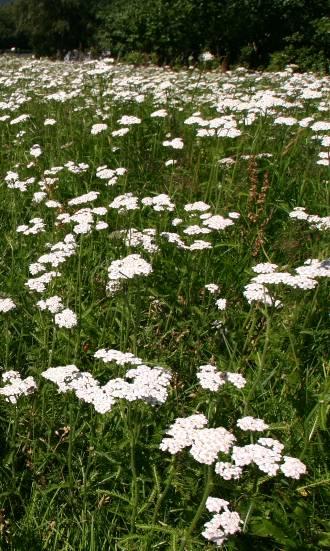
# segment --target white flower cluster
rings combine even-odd
[[[133,379],[133,383],[126,383],[124,387],[125,394],[124,398],[129,401],[141,400],[152,405],[160,404],[166,401],[168,392],[167,389],[170,383],[171,378],[171,374],[162,368],[158,367],[151,368],[145,365],[139,365],[138,367],[131,369],[126,373],[125,378],[129,379]]]
[[[33,184],[35,181],[35,177],[31,177],[26,179],[27,180],[20,180],[18,173],[13,171],[8,171],[4,179],[9,189],[17,189],[21,191],[22,192],[26,192],[29,186]]]
[[[223,311],[224,310],[226,309],[227,304],[227,300],[222,298],[218,299],[217,299],[215,303],[218,309]]]
[[[270,438],[262,438],[257,441],[257,444],[251,444],[241,447],[234,446],[232,452],[232,459],[236,465],[234,466],[243,467],[252,464],[257,465],[260,470],[270,476],[274,476],[278,473],[279,467],[279,462],[281,461],[282,457],[281,453],[283,449],[283,445],[279,442]]]
[[[225,480],[229,480],[233,479],[238,480],[242,474],[243,470],[241,467],[231,464],[233,463],[225,462],[217,462],[215,466],[215,471],[219,476]]]
[[[46,272],[40,276],[34,278],[30,278],[25,284],[31,291],[35,291],[39,293],[41,293],[45,291],[47,285],[56,277],[61,276],[60,272],[54,271],[49,271],[51,272]]]
[[[175,244],[178,248],[182,249],[186,249],[188,248],[183,241],[178,233],[172,232],[162,232],[161,231],[160,236],[164,237],[169,243]]]
[[[117,196],[109,205],[110,209],[111,208],[117,209],[120,214],[129,210],[135,210],[139,209],[138,200],[139,199],[130,192],[127,193],[122,195]]]
[[[183,149],[184,145],[182,138],[174,138],[171,140],[166,140],[162,142],[163,146],[167,147],[171,147],[174,149]]]
[[[251,417],[253,416],[247,416],[237,420],[237,425],[241,430],[246,431],[263,431],[269,428],[269,424],[268,426],[262,419]]]
[[[137,124],[139,124],[142,122],[141,119],[135,116],[129,116],[125,115],[118,119],[117,122],[118,124],[126,126]]]
[[[42,150],[39,144],[34,144],[30,149],[30,155],[35,158],[37,158],[42,155]]]
[[[233,447],[232,458],[236,466],[242,467],[253,463],[257,465],[260,470],[271,476],[275,476],[279,470],[286,476],[290,478],[299,479],[301,475],[306,473],[306,467],[299,459],[288,456],[282,456],[282,451],[284,447],[280,442],[271,438],[259,438],[256,444],[252,444],[241,447]],[[283,459],[284,461],[281,465],[280,462]]]
[[[19,131],[16,135],[17,140],[14,141],[14,143],[17,143],[19,138],[23,137],[26,133],[26,131],[24,130],[20,130],[22,131]],[[41,155],[41,151],[40,149],[40,153]]]
[[[18,118],[13,119],[10,121],[10,125],[14,125],[18,124],[22,122],[24,122],[29,119],[30,119],[30,115],[26,114],[23,114],[17,117]]]
[[[175,205],[167,194],[159,194],[159,195],[152,197],[146,197],[141,200],[142,204],[146,206],[151,206],[156,212],[167,211],[173,211],[175,207]]]
[[[196,241],[192,242],[190,246],[188,246],[184,247],[188,250],[193,251],[209,249],[212,249],[212,247],[211,243],[208,242],[203,240],[194,240]]]
[[[289,126],[292,126],[297,124],[298,123],[297,119],[293,117],[288,117],[280,116],[276,118],[273,120],[274,124]]]
[[[233,444],[236,439],[233,434],[223,427],[219,427],[215,428],[204,428],[194,432],[190,452],[194,459],[200,463],[210,465],[218,458],[219,452],[228,453]]]
[[[153,271],[151,265],[147,262],[138,254],[131,254],[124,258],[112,262],[108,269],[108,279],[107,290],[111,294],[119,290],[123,281],[134,278],[136,276],[147,276]]]
[[[117,130],[112,131],[111,134],[114,137],[122,137],[127,134],[130,130],[129,127],[123,127]]]
[[[289,213],[289,217],[293,219],[301,220],[305,221],[313,227],[322,231],[330,229],[330,216],[325,217],[321,217],[317,215],[309,215],[304,207],[296,207]]]
[[[108,228],[108,224],[103,221],[97,221],[96,218],[98,216],[102,216],[106,215],[108,211],[106,207],[96,207],[92,208],[88,207],[83,207],[85,208],[80,209],[71,215],[65,212],[58,215],[56,225],[61,225],[69,223],[74,222],[73,232],[78,235],[91,233],[94,224],[95,230],[99,230]]]
[[[56,313],[55,316],[54,321],[55,319],[55,324],[62,328],[62,327],[67,328],[71,328],[76,326],[77,324],[77,317],[75,313],[70,309],[66,308],[61,311]]]
[[[184,206],[184,210],[187,212],[204,212],[210,209],[210,206],[204,202],[202,201],[197,201],[193,203],[189,203]]]
[[[55,295],[45,300],[41,300],[37,302],[37,305],[42,311],[47,310],[55,315],[54,320],[56,325],[60,327],[71,328],[77,325],[77,316],[72,310],[68,308],[64,308],[63,303],[61,297]]]
[[[324,151],[320,151],[318,155],[319,158],[317,162],[318,165],[327,166],[327,167],[330,166],[330,154],[328,150]],[[318,229],[322,229],[324,228],[320,228]],[[329,145],[328,146],[329,148]]]
[[[60,276],[60,272],[55,271],[45,272],[48,263],[53,267],[57,267],[76,252],[76,242],[73,234],[67,234],[63,240],[52,245],[48,245],[50,248],[50,252],[40,256],[37,261],[29,266],[30,274],[35,275],[44,272],[39,276],[30,279],[24,284],[32,291],[40,293],[45,292],[47,284],[51,282],[54,278]],[[47,299],[38,301],[37,306],[43,311],[47,310],[53,314],[55,314],[54,323],[60,327],[71,328],[77,325],[77,315],[70,309],[64,307],[61,297],[54,295]]]
[[[110,186],[111,186],[115,185],[117,181],[119,176],[126,174],[127,170],[126,168],[122,167],[120,167],[116,169],[111,169],[106,165],[102,165],[97,168],[96,173],[96,177],[97,177],[103,180],[108,180],[107,184],[105,185]]]
[[[188,125],[195,124],[202,128],[197,129],[197,137],[203,138],[204,137],[222,137],[233,138],[237,137],[241,135],[241,131],[237,127],[237,122],[234,115],[225,115],[208,120],[204,120],[200,115],[200,113],[196,113],[184,121]],[[232,164],[234,160],[230,159],[229,163]],[[224,110],[222,106],[221,111]],[[226,163],[229,161],[226,159]]]
[[[121,232],[125,235],[125,242],[126,246],[131,247],[136,247],[141,246],[145,250],[150,253],[156,253],[159,249],[158,245],[154,241],[156,233],[155,229],[148,228],[141,231],[134,228],[130,228],[129,230]]]
[[[200,239],[197,239],[189,243],[189,237],[204,234],[208,234],[214,231],[223,229],[234,224],[234,222],[229,218],[225,218],[219,215],[213,215],[209,212],[205,212],[211,207],[202,201],[195,201],[197,202],[185,204],[184,208],[185,212],[189,213],[189,218],[199,218],[203,221],[203,225],[201,227],[198,223],[188,224],[183,230],[183,237],[188,239],[186,241],[178,234],[174,232],[161,232],[160,235],[181,249],[191,251],[196,251],[208,249],[212,249],[212,244],[208,241]],[[145,199],[148,199],[149,203],[151,199],[158,201],[158,198],[166,198],[166,202],[168,196],[162,194],[156,197],[141,199],[145,205]],[[172,221],[172,225],[175,226],[181,225],[184,219],[175,217]],[[172,203],[167,210],[171,210],[176,206]],[[155,210],[163,210],[157,207]]]
[[[33,196],[33,201],[37,203],[42,201],[45,197],[46,198],[51,188],[55,188],[55,186],[58,182],[59,180],[56,176],[55,178],[47,176],[38,181],[38,185],[41,191],[39,192],[35,192]],[[39,194],[43,193],[43,195]]]
[[[62,206],[60,202],[53,200],[48,200],[45,202],[45,206],[49,208],[61,208]]]
[[[95,352],[94,357],[101,360],[105,363],[109,363],[113,362],[117,364],[122,366],[126,364],[136,365],[140,365],[144,362],[140,358],[135,356],[129,352],[124,353],[115,349],[100,349]]]
[[[51,176],[51,177],[56,175],[64,169],[64,167],[60,165],[61,166],[54,166],[49,169],[44,170],[44,176]]]
[[[199,57],[200,61],[205,62],[212,61],[214,59],[214,55],[210,52],[208,51],[201,53]]]
[[[308,259],[304,264],[295,269],[296,274],[293,275],[288,272],[280,272],[276,271],[277,265],[268,263],[260,264],[251,269],[259,274],[251,279],[249,284],[246,285],[243,293],[249,303],[256,302],[261,302],[267,305],[278,307],[282,305],[280,301],[273,298],[266,285],[270,284],[275,285],[282,284],[294,288],[306,290],[314,289],[317,285],[316,277],[329,277],[330,273],[330,265],[328,261],[321,261],[317,259]]]
[[[197,414],[184,418],[177,418],[175,423],[165,432],[173,438],[164,437],[160,445],[160,449],[163,451],[168,451],[172,454],[175,454],[181,451],[186,447],[191,446],[194,433],[197,429],[202,429],[208,422],[206,417],[202,414]]]
[[[212,283],[208,284],[207,283],[204,287],[212,294],[216,294],[219,290],[219,285]]]
[[[203,240],[196,240],[191,243],[191,245],[186,245],[179,235],[174,232],[161,232],[160,235],[167,239],[168,242],[176,244],[178,248],[191,251],[209,249],[213,248],[212,247],[211,243]]]
[[[297,479],[299,479],[301,475],[305,474],[307,470],[305,465],[298,459],[293,457],[287,456],[283,456],[284,462],[281,466],[280,464],[280,469],[286,477]]]
[[[57,296],[59,295],[55,295],[45,300],[41,300],[37,302],[37,305],[42,311],[47,310],[50,312],[55,314],[64,308],[61,297]]]
[[[166,110],[164,109],[160,109],[155,111],[150,114],[150,117],[155,118],[165,118],[168,114]]]
[[[184,121],[183,122],[188,125],[190,126],[194,124],[196,124],[199,126],[208,126],[209,122],[209,121],[204,120],[201,116],[201,115],[200,111],[197,111],[194,113]]]
[[[231,219],[227,218],[222,217],[224,216],[218,215],[214,215],[209,217],[203,221],[203,225],[213,230],[217,230],[219,231],[223,230],[229,226],[233,225],[234,223]]]
[[[51,118],[46,118],[44,122],[44,126],[51,126],[55,125],[57,121],[55,119]]]
[[[218,159],[218,164],[220,165],[224,165],[225,168],[236,164],[236,162],[234,158],[230,157],[226,157],[219,160]]]
[[[87,163],[83,163],[83,162],[76,164],[76,163],[72,161],[68,161],[64,166],[66,167],[68,171],[74,174],[80,174],[85,172],[88,170],[89,166]]]
[[[315,132],[328,132],[330,129],[330,122],[326,121],[316,121],[311,127],[311,129]]]
[[[35,235],[41,232],[45,232],[45,224],[42,218],[37,217],[32,219],[29,222],[30,226],[28,225],[19,225],[16,229],[17,233],[22,233],[25,235]]]
[[[313,122],[314,118],[312,117],[304,117],[304,118],[300,120],[298,124],[303,128],[307,128]]]
[[[263,472],[270,476],[274,476],[281,470],[286,477],[298,478],[306,472],[306,467],[300,460],[287,456],[282,457],[283,444],[272,438],[259,438],[256,444],[249,444],[241,447],[234,445],[236,436],[223,427],[211,429],[204,428],[208,422],[204,414],[195,414],[186,418],[178,418],[165,433],[170,437],[163,437],[159,448],[163,451],[167,451],[172,455],[181,452],[184,448],[191,447],[190,452],[196,461],[209,465],[217,460],[219,452],[231,455],[230,462],[218,461],[215,465],[215,472],[225,480],[239,479],[243,471],[243,467],[254,464]],[[269,427],[263,420],[249,417],[238,420],[237,425],[246,430],[254,431],[264,430]],[[280,464],[283,458],[284,463]]]
[[[14,302],[11,298],[0,298],[0,312],[1,312],[5,313],[12,310],[16,308],[16,306]]]
[[[164,163],[166,167],[171,166],[173,166],[177,164],[177,160],[173,159],[168,159],[168,160],[164,162],[166,163]]]
[[[71,234],[67,234],[63,240],[49,246],[50,252],[40,256],[36,263],[30,265],[30,273],[35,274],[39,273],[46,270],[46,265],[50,264],[49,265],[55,268],[62,264],[70,257],[75,254],[77,245],[74,236]]]
[[[212,127],[208,129],[204,128],[197,130],[197,137],[216,137],[235,138],[241,135],[241,131],[237,127],[237,122],[233,119],[228,123],[224,123],[222,128],[216,128]]]
[[[2,378],[3,382],[8,383],[2,388],[0,388],[0,394],[4,396],[6,400],[14,404],[18,401],[19,396],[32,394],[37,388],[36,383],[32,376],[22,380],[20,374],[16,371],[11,370],[3,373]]]
[[[105,131],[108,127],[109,126],[105,123],[96,123],[98,124],[94,124],[91,129],[91,133],[92,135],[96,135],[101,133]]]
[[[204,530],[202,534],[205,538],[218,546],[221,546],[229,536],[241,531],[242,520],[237,512],[228,510],[229,502],[219,498],[209,497],[206,502],[206,507],[209,512],[215,513],[211,520],[204,525]]]
[[[90,192],[74,198],[68,201],[68,205],[70,206],[79,205],[84,203],[91,202],[95,201],[98,197],[99,196],[99,192],[91,191]]]
[[[120,378],[112,379],[102,386],[99,383],[89,372],[80,372],[78,368],[74,365],[61,366],[48,369],[42,373],[43,377],[55,383],[58,387],[59,392],[66,392],[72,389],[78,398],[93,405],[97,412],[101,413],[105,413],[110,411],[115,403],[121,398],[130,402],[138,400],[141,400],[152,405],[161,404],[166,401],[171,377],[170,373],[160,367],[151,368],[142,364],[137,367],[128,371],[124,378]],[[126,379],[132,380],[129,383]]]
[[[241,389],[245,386],[246,382],[245,378],[241,375],[237,373],[229,372],[221,372],[217,370],[215,366],[208,364],[199,366],[197,376],[198,379],[202,388],[207,389],[213,391],[218,391],[221,386],[228,382],[232,384],[237,388]]]
[[[270,263],[260,263],[252,267],[252,270],[256,273],[260,273],[264,274],[268,273],[272,273],[276,271],[278,267],[278,265]]]
[[[32,185],[35,181],[35,177],[31,177],[24,180],[13,180],[9,181],[7,185],[9,189],[18,189],[22,192],[23,192],[27,191],[28,187]]]
[[[212,230],[208,228],[200,227],[199,225],[195,224],[194,224],[186,227],[183,231],[184,234],[189,235],[194,235],[207,234],[211,233]]]
[[[228,453],[236,439],[234,435],[221,426],[213,429],[203,428],[208,422],[203,414],[198,414],[185,418],[178,418],[166,432],[170,437],[164,437],[159,447],[163,451],[168,451],[172,454],[175,454],[187,447],[191,447],[190,452],[197,462],[211,465],[217,458],[219,452]]]

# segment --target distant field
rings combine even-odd
[[[69,64],[4,56],[0,57],[0,128],[1,322],[0,359],[1,373],[0,550],[110,551],[187,550],[319,550],[330,546],[328,450],[329,376],[329,168],[330,124],[328,120],[330,78],[297,73],[291,68],[279,73],[250,73],[241,68],[224,74],[199,68],[179,71],[151,66],[135,67],[108,60]]]

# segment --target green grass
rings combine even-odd
[[[232,83],[236,99],[263,90],[271,90],[293,105],[274,108],[278,114],[324,121],[325,113],[318,111],[320,99],[295,102],[308,79],[295,84],[295,96],[288,96],[285,87],[291,74],[259,75],[173,72],[115,65],[113,71],[95,76],[88,74],[92,66],[66,65],[41,61],[20,72],[21,60],[0,59],[0,101],[12,103],[2,108],[11,118],[0,123],[1,296],[13,298],[17,308],[1,315],[0,364],[2,372],[17,369],[23,378],[33,376],[38,386],[36,393],[18,398],[16,406],[0,398],[0,550],[24,550],[88,551],[211,550],[216,546],[202,538],[203,525],[213,516],[204,508],[207,495],[227,499],[243,520],[242,531],[224,542],[224,550],[319,550],[330,545],[328,446],[329,380],[328,341],[329,315],[326,278],[319,278],[315,289],[305,290],[283,286],[268,286],[284,306],[276,308],[256,302],[249,304],[242,292],[255,274],[251,268],[257,263],[272,262],[291,274],[309,258],[325,260],[330,253],[327,233],[288,216],[295,206],[306,207],[307,213],[326,216],[329,202],[327,167],[316,164],[321,146],[311,129],[273,124],[276,113],[259,114],[251,126],[238,125],[242,132],[238,138],[196,137],[196,128],[183,122],[197,110],[205,120],[232,113],[228,108],[218,114],[214,106],[223,83]],[[253,443],[260,436],[271,436],[284,444],[284,454],[302,459],[308,471],[299,481],[279,475],[272,478],[250,465],[239,480],[224,481],[209,466],[198,463],[186,450],[172,456],[159,448],[166,431],[177,417],[187,417],[197,412],[207,415],[209,427],[222,426],[236,433],[238,446]],[[101,192],[94,206],[107,206],[118,195],[130,192],[140,198],[167,193],[175,204],[174,212],[155,212],[149,206],[122,213],[109,209],[105,219],[109,229],[76,236],[77,252],[59,267],[60,274],[41,295],[28,291],[29,265],[47,252],[47,243],[55,244],[71,232],[74,224],[54,225],[60,210],[31,202],[44,171],[69,161],[89,163],[89,170],[77,175],[63,169],[47,197],[58,200],[70,214],[86,205],[68,209],[67,200],[92,190]],[[128,368],[93,358],[100,347],[134,353],[150,366],[160,366],[170,371],[172,378],[166,402],[155,407],[141,401],[119,401],[109,413],[101,414],[71,393],[58,393],[55,385],[40,375],[48,368],[73,364],[105,384],[110,378],[123,377]],[[200,199],[208,203],[215,215],[238,211],[241,217],[225,230],[195,237],[209,241],[213,248],[202,251],[181,250],[159,235],[161,231],[178,232],[189,244],[194,240],[183,233],[184,226],[201,222],[198,217],[190,218],[183,205]],[[154,267],[151,275],[127,281],[113,297],[106,293],[107,271],[111,262],[138,251]],[[241,391],[228,384],[215,393],[200,387],[196,374],[198,366],[213,363],[222,371],[239,372],[248,382]],[[72,329],[56,328],[52,314],[37,309],[36,300],[59,294],[64,304],[78,315],[78,325]],[[126,246],[118,230],[155,228],[158,252],[151,254],[140,248]],[[238,432],[236,419],[248,415],[264,419],[271,427],[261,434]],[[111,188],[95,176],[98,165],[126,168],[128,172]],[[34,175],[37,181],[24,192],[8,188],[4,178],[8,170],[17,171],[21,180]],[[143,120],[124,137],[111,137],[121,115],[135,115]],[[46,223],[45,232],[27,236],[16,232],[16,227],[39,215]],[[219,297],[228,299],[226,311],[219,311],[204,286],[210,282],[220,285]],[[63,103],[44,99],[47,94],[79,87],[80,93]],[[185,141],[183,150],[174,150],[161,145],[168,133]],[[142,102],[113,96],[124,89],[146,94]],[[155,90],[156,81],[172,80],[172,86],[160,101]],[[30,147],[37,142],[44,152],[29,169]],[[95,137],[89,132],[94,123],[102,122],[102,112],[109,129]],[[8,122],[24,112],[31,118],[17,126]],[[167,108],[167,118],[150,118],[150,114],[161,107]],[[259,203],[250,199],[253,185],[258,189]],[[217,161],[232,156],[234,163],[226,167]],[[171,226],[174,216],[185,219],[182,226]],[[58,121],[53,127],[42,124],[49,116]],[[18,94],[30,97],[28,102],[18,105]],[[330,81],[323,79],[322,84],[325,98]],[[163,164],[170,158],[178,160],[172,168]],[[23,128],[27,133],[19,139],[15,135]],[[270,153],[272,157],[256,158],[259,153]],[[47,89],[47,74],[54,86]],[[261,196],[266,180],[270,188]],[[217,329],[212,326],[218,319],[222,325]],[[81,75],[81,83],[71,84]]]

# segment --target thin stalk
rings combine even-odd
[[[56,326],[54,323],[53,328],[53,332],[52,337],[51,348],[49,349],[48,360],[48,366],[46,367],[50,368],[52,363],[53,353],[55,345],[56,339]]]
[[[69,427],[70,427],[68,443],[68,473],[69,483],[70,489],[73,489],[74,484],[73,473],[72,465],[73,455],[73,440],[74,436],[73,423],[73,405],[71,401],[69,404]],[[71,397],[68,398],[71,399]]]
[[[251,343],[251,339],[255,329],[257,321],[257,318],[251,307],[251,311],[249,311],[253,314],[252,321],[249,328],[248,333],[243,346],[242,353],[243,354],[245,353],[247,348]]]
[[[266,318],[266,328],[264,345],[261,358],[261,369],[263,368],[265,363],[266,357],[268,351],[268,347],[270,338],[270,317],[269,317],[267,309],[265,309],[264,314]]]
[[[255,503],[254,499],[257,495],[259,490],[259,480],[258,475],[259,474],[255,473],[254,478],[252,492],[250,505],[245,518],[242,530],[243,534],[246,531],[247,525],[250,517],[255,507]]]
[[[76,361],[78,355],[80,340],[80,331],[81,309],[81,262],[83,247],[83,236],[80,236],[80,240],[78,258],[77,277],[76,281],[75,306],[75,310],[78,320],[78,327],[76,331],[76,338],[74,354],[74,361]]]
[[[176,461],[177,457],[175,456],[174,455],[171,461],[171,465],[169,471],[169,475],[163,490],[159,495],[157,501],[155,505],[154,511],[151,524],[154,525],[156,521],[159,510],[171,486],[172,481],[176,471]]]
[[[4,370],[6,371],[8,370],[9,358],[9,348],[10,334],[9,330],[8,321],[6,317],[4,324],[5,330],[5,357]]]
[[[208,466],[206,473],[206,481],[202,498],[194,517],[190,525],[185,532],[185,535],[180,546],[179,551],[184,551],[186,543],[188,542],[200,519],[204,511],[206,502],[211,490],[213,482],[212,479],[213,470],[212,466]]]
[[[131,420],[130,411],[128,411],[128,422],[127,427],[129,435],[130,441],[130,469],[132,474],[131,491],[131,502],[132,506],[131,519],[131,523],[130,533],[134,533],[137,515],[138,497],[138,485],[136,464],[135,451],[136,438],[135,427],[131,427]]]

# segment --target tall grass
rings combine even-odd
[[[172,72],[149,67],[140,69],[108,64],[65,65],[38,61],[0,60],[1,110],[10,117],[0,123],[1,156],[0,219],[2,233],[0,268],[2,297],[11,297],[17,308],[1,314],[0,364],[2,371],[17,370],[22,378],[33,376],[39,389],[11,404],[1,397],[0,548],[14,550],[100,551],[105,550],[197,550],[215,548],[200,534],[211,515],[204,507],[209,496],[225,498],[242,519],[241,532],[225,541],[225,550],[317,550],[330,544],[330,526],[327,514],[329,479],[327,468],[329,389],[327,281],[322,276],[310,291],[283,285],[268,286],[283,306],[279,308],[258,302],[248,303],[242,291],[255,275],[252,266],[270,261],[291,274],[308,259],[326,260],[328,251],[326,232],[288,216],[295,206],[304,207],[309,214],[325,216],[328,205],[327,166],[317,165],[318,153],[325,150],[311,128],[273,124],[277,116],[312,117],[314,122],[325,118],[319,108],[329,89],[329,79],[285,73],[268,74]],[[297,457],[307,466],[307,474],[297,481],[281,475],[271,477],[250,465],[239,480],[224,480],[214,472],[214,466],[200,464],[185,450],[172,456],[159,446],[173,421],[197,413],[206,415],[210,429],[221,426],[236,433],[238,445],[254,444],[259,436],[268,436],[283,442],[285,455]],[[62,393],[41,374],[48,368],[73,364],[103,384],[117,377],[124,377],[127,368],[93,358],[96,351],[103,348],[131,352],[152,367],[160,366],[172,374],[166,402],[154,405],[138,401],[120,400],[104,415],[71,392]],[[93,190],[101,192],[94,206],[108,206],[116,196],[130,192],[140,198],[168,193],[176,210],[158,212],[147,206],[122,212],[109,208],[105,218],[109,228],[76,236],[77,251],[57,268],[61,274],[40,294],[28,291],[29,266],[73,229],[73,223],[56,225],[56,215],[87,206],[67,207],[68,200]],[[138,252],[153,266],[151,275],[124,281],[118,293],[107,294],[108,268],[113,261]],[[198,213],[190,217],[184,206],[195,201],[207,201],[213,214],[240,213],[232,227],[191,238],[182,231],[191,224],[202,224]],[[197,127],[183,122],[197,110],[205,120],[233,114],[242,133],[236,137],[196,137]],[[248,381],[243,389],[224,384],[216,393],[202,388],[196,376],[199,365],[212,364],[224,372],[240,373]],[[244,125],[241,112],[220,105],[228,87],[228,96],[248,104],[244,113],[253,112],[253,94],[273,92],[281,101],[257,115],[252,125]],[[89,164],[88,170],[76,175],[64,168],[57,176],[58,182],[46,188],[47,199],[58,200],[62,206],[54,209],[32,200],[46,169],[70,162]],[[71,330],[57,326],[51,313],[38,309],[36,302],[54,295],[62,297],[64,306],[75,311],[79,322]],[[121,230],[154,228],[159,251],[152,253],[125,243]],[[191,252],[168,242],[160,233],[177,231],[188,246],[195,238],[207,240],[213,248]],[[251,416],[263,419],[270,427],[263,434],[245,433],[236,429],[237,418]],[[95,176],[99,166],[128,169],[112,187]],[[32,236],[16,232],[17,227],[37,216],[45,220],[45,231]],[[36,181],[23,192],[9,187],[5,177],[9,170],[18,172],[20,181],[34,175]],[[141,118],[124,137],[112,137],[123,114]],[[76,89],[80,92],[63,102],[46,99],[50,93]],[[184,149],[165,148],[163,140],[182,137]],[[301,95],[306,88],[317,89],[317,83],[323,95],[305,101]],[[92,136],[91,125],[105,121],[108,130]],[[10,121],[22,113],[29,115],[28,121],[12,126]],[[37,142],[43,153],[34,160],[28,152]],[[217,297],[204,288],[209,282],[220,285]],[[227,299],[227,308],[220,312],[214,302],[219,297]],[[153,119],[151,112],[164,107],[168,116]],[[185,220],[177,228],[170,224],[175,216]],[[90,74],[92,67],[107,68],[103,74]],[[45,118],[55,118],[55,126],[44,126]],[[172,166],[164,166],[168,158],[178,161]],[[218,162],[231,156],[231,164]]]

